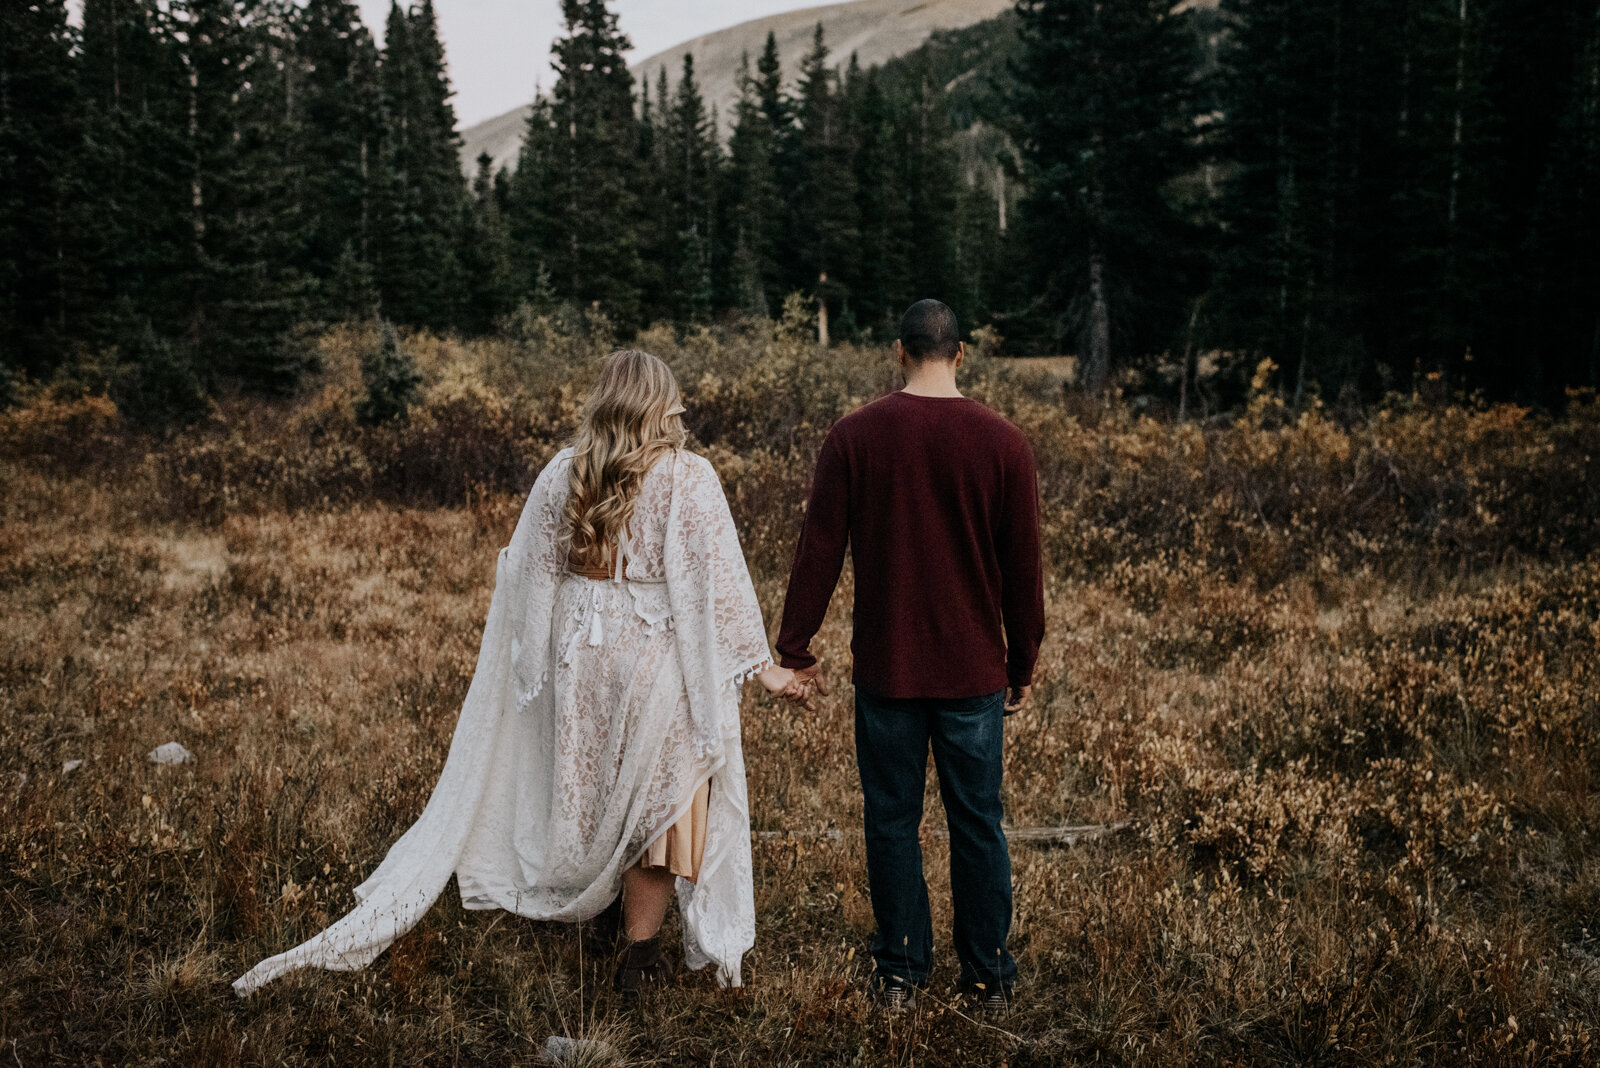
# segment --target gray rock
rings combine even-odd
[[[161,764],[179,764],[189,762],[194,759],[194,754],[179,742],[173,741],[157,747],[149,753],[149,760],[154,763]]]
[[[547,1038],[542,1051],[545,1061],[550,1064],[592,1066],[614,1064],[617,1054],[616,1048],[608,1042],[552,1035]]]

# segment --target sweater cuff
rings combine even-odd
[[[1008,667],[1008,686],[1015,689],[1019,689],[1032,684],[1033,678],[1033,666],[1029,665],[1025,667]]]
[[[799,654],[780,653],[779,662],[782,667],[792,670],[803,670],[814,666],[818,659],[807,651]]]

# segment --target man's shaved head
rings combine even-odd
[[[948,306],[936,299],[923,299],[911,305],[901,319],[898,336],[906,355],[915,362],[920,363],[930,359],[954,361],[959,353],[959,331],[956,316]]]

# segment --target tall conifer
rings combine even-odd
[[[512,289],[517,299],[526,298],[537,289],[547,289],[550,285],[550,248],[555,239],[554,221],[545,214],[553,207],[545,191],[554,175],[555,132],[549,99],[542,94],[536,96],[526,120],[516,168],[510,175],[505,202],[505,214],[513,261]]]
[[[184,260],[190,241],[187,217],[186,133],[188,125],[184,75],[177,62],[166,12],[152,0],[85,0],[80,67],[85,134],[78,163],[84,179],[73,201],[73,228],[82,239],[82,285],[86,320],[79,329],[92,348],[134,343],[142,330],[141,315],[156,324],[159,333],[175,334],[183,317]]]
[[[1531,291],[1533,298],[1518,302],[1507,318],[1531,338],[1531,354],[1554,353],[1545,376],[1555,386],[1583,385],[1600,391],[1600,7],[1573,18],[1571,38],[1578,46],[1569,79],[1569,95],[1558,122],[1555,143],[1539,186],[1527,250],[1532,262],[1516,273],[1531,278],[1518,287],[1517,298]],[[1503,378],[1495,384],[1505,388],[1509,383]]]
[[[304,285],[294,268],[302,235],[285,170],[281,94],[274,84],[281,66],[269,45],[270,16],[253,17],[243,0],[187,0],[173,5],[175,49],[187,77],[188,121],[185,138],[187,248],[183,263],[184,304],[179,333],[209,385],[226,380],[254,389],[281,391],[293,387],[306,363],[290,344],[290,331],[304,311]]]
[[[458,159],[460,141],[450,100],[452,94],[431,0],[426,0],[408,13],[394,3],[388,18],[379,79],[384,110],[386,189],[382,201],[377,274],[386,313],[398,321],[444,329],[459,322],[467,298],[465,273],[458,258],[467,192]]]
[[[682,75],[666,116],[664,132],[666,190],[676,232],[672,274],[676,281],[675,318],[685,321],[706,321],[711,314],[714,225],[716,210],[717,148],[713,129],[695,79],[692,53],[685,53]]]
[[[671,320],[679,311],[678,214],[673,202],[672,181],[677,172],[672,162],[669,93],[665,66],[659,69],[657,87],[653,99],[648,74],[640,74],[640,114],[634,176],[638,222],[634,235],[639,259],[640,318],[643,323]]]
[[[79,251],[73,238],[70,200],[79,159],[75,151],[82,135],[73,57],[64,0],[43,0],[32,4],[8,3],[0,13],[0,360],[36,376],[51,369],[62,359],[78,307],[76,262]]]
[[[381,153],[383,127],[378,90],[378,51],[353,0],[309,0],[301,16],[295,47],[298,69],[288,72],[295,81],[287,88],[297,129],[296,148],[303,208],[310,229],[304,265],[312,275],[328,281],[346,249],[362,263],[371,264],[376,254],[373,238],[376,204],[385,165]],[[323,310],[337,315],[332,305]]]
[[[473,185],[473,194],[464,223],[465,238],[462,251],[462,261],[468,277],[469,299],[462,326],[477,333],[491,330],[499,318],[512,310],[515,294],[510,237],[492,167],[492,159],[486,151],[478,157],[478,168]]]
[[[777,257],[783,230],[784,203],[778,183],[778,138],[761,103],[762,84],[751,75],[747,55],[740,67],[740,93],[730,134],[725,187],[723,241],[729,260],[725,302],[747,314],[768,316],[781,300],[780,282],[782,271]],[[768,37],[775,70],[776,49]]]
[[[799,239],[796,285],[817,294],[820,342],[827,344],[830,319],[839,316],[849,295],[847,283],[856,268],[859,245],[859,215],[853,159],[854,145],[836,73],[828,64],[829,53],[820,21],[814,33],[812,49],[802,62],[796,118],[798,123],[796,208],[795,229]]]
[[[1416,45],[1407,74],[1413,108],[1400,158],[1404,169],[1397,177],[1391,239],[1399,237],[1398,277],[1404,280],[1398,289],[1379,298],[1403,294],[1405,306],[1386,317],[1393,343],[1415,363],[1460,374],[1474,336],[1481,333],[1481,317],[1490,288],[1499,284],[1499,272],[1489,240],[1499,224],[1490,198],[1497,125],[1486,80],[1498,61],[1492,16],[1498,0],[1419,0],[1416,9]]]
[[[852,75],[846,87],[857,143],[855,166],[860,219],[861,253],[859,276],[851,288],[859,323],[882,337],[892,336],[893,327],[913,290],[911,275],[913,270],[911,220],[904,178],[913,165],[905,159],[904,124],[878,67]],[[931,288],[920,295],[944,296]]]
[[[638,325],[641,310],[638,232],[638,123],[634,108],[631,74],[622,55],[631,46],[604,0],[563,0],[564,34],[554,45],[557,80],[548,109],[536,109],[530,123],[525,158],[532,155],[539,169],[537,186],[525,188],[531,201],[525,215],[538,219],[543,238],[538,249],[556,294],[583,307],[598,301],[608,315],[625,326]]]
[[[1029,168],[1028,237],[1035,273],[1036,303],[1057,343],[1078,341],[1086,383],[1097,390],[1108,381],[1115,353],[1129,358],[1165,345],[1181,302],[1182,279],[1170,253],[1184,242],[1168,184],[1190,167],[1194,120],[1190,102],[1191,53],[1180,19],[1166,0],[1133,0],[1112,4],[1090,0],[1023,0],[1018,4],[1024,48],[1012,100],[1017,136]]]

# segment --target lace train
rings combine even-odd
[[[454,873],[466,908],[501,908],[535,919],[584,920],[600,912],[616,895],[622,872],[683,814],[699,784],[714,776],[699,881],[677,880],[689,967],[716,966],[719,983],[739,985],[742,957],[755,940],[748,804],[738,717],[739,683],[772,662],[761,617],[720,483],[707,460],[685,452],[662,459],[639,489],[625,581],[587,579],[567,573],[555,537],[566,490],[566,451],[540,472],[512,539],[497,559],[496,584],[475,670],[440,779],[423,813],[356,892],[358,907],[312,939],[259,964],[232,984],[240,996],[297,967],[355,970],[368,964],[423,916]]]

